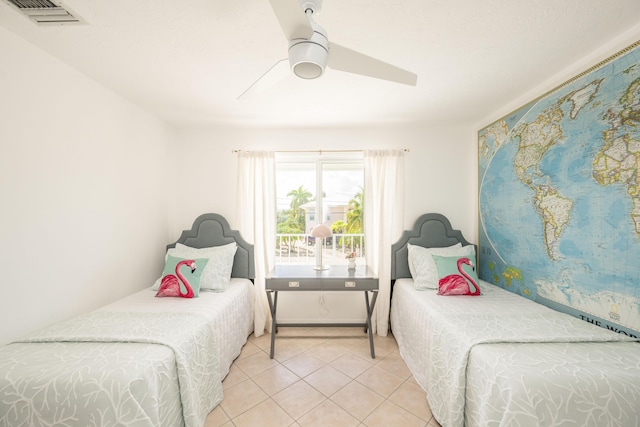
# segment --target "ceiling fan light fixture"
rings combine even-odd
[[[312,41],[306,40],[292,44],[289,50],[289,57],[290,67],[293,73],[297,76],[304,79],[314,79],[320,77],[323,73],[327,62],[328,52],[325,47]]]
[[[313,11],[309,10],[306,14],[309,24],[313,29],[313,33],[309,39],[304,39],[300,38],[291,40],[289,44],[289,57],[290,67],[293,73],[297,76],[304,79],[314,79],[320,77],[323,73],[327,64],[329,51],[329,42],[325,30],[313,20]]]

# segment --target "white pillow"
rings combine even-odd
[[[207,258],[208,261],[202,273],[200,281],[200,290],[207,290],[224,291],[228,286],[230,281],[234,258],[237,250],[237,244],[233,242],[226,245],[204,248],[194,248],[178,243],[175,248],[170,248],[166,254],[180,258]],[[160,277],[153,286],[151,290],[157,290],[161,281]]]
[[[416,268],[414,263],[422,264],[425,261],[420,258],[427,257],[427,262],[431,259],[429,255],[433,253],[437,255],[446,256],[442,254],[453,255],[452,252],[462,247],[461,242],[448,247],[428,248],[415,245],[407,244],[408,252],[408,265],[410,270],[411,276],[415,279],[417,275]],[[435,262],[433,266],[435,269]]]
[[[438,274],[436,265],[431,255],[446,256],[469,256],[475,263],[475,249],[473,245],[462,246],[460,242],[456,244],[448,247],[434,248],[426,248],[419,246],[408,244],[408,263],[410,271],[414,281],[414,285],[416,289],[438,289]]]

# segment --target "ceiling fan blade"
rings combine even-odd
[[[417,75],[413,73],[390,64],[368,56],[334,43],[329,43],[329,49],[328,66],[332,69],[376,78],[413,86],[417,85]]]
[[[244,97],[250,97],[251,94],[263,92],[274,86],[285,78],[290,75],[288,60],[289,59],[285,58],[279,60],[274,64],[236,98],[238,100]]]
[[[282,28],[287,40],[300,39],[309,39],[313,34],[313,29],[309,21],[298,0],[269,0],[276,16]]]

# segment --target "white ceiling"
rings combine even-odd
[[[20,36],[164,120],[175,125],[216,124],[283,126],[342,126],[378,123],[422,122],[460,120],[475,121],[500,108],[602,46],[640,24],[640,1],[636,0],[324,0],[323,9],[316,19],[328,33],[329,40],[417,73],[418,81],[416,88],[327,69],[322,78],[308,82],[290,75],[266,91],[236,99],[245,89],[278,60],[286,57],[287,42],[267,0],[67,0],[62,3],[86,21],[86,25],[38,26],[6,4],[0,1],[0,24]]]

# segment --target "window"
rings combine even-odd
[[[310,236],[311,229],[321,221],[332,229],[333,236],[324,240],[323,263],[328,264],[346,264],[345,255],[354,252],[357,258],[364,258],[364,207],[363,203],[364,185],[364,167],[363,154],[359,152],[324,152],[320,153],[276,153],[276,181],[277,213],[276,264],[290,263],[315,264],[319,255],[316,250],[315,239]]]

